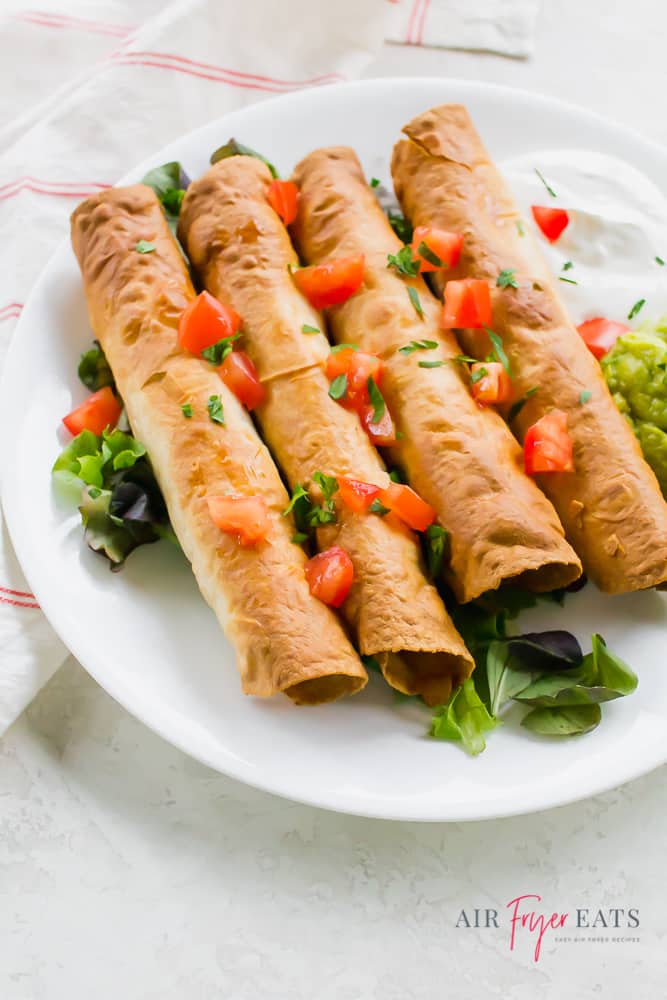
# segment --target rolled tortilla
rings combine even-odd
[[[280,515],[289,500],[275,465],[245,411],[209,364],[177,348],[177,329],[180,315],[195,295],[186,268],[153,190],[140,185],[106,191],[85,201],[72,215],[72,243],[82,271],[91,325],[108,358],[136,437],[145,444],[164,496],[175,531],[204,596],[236,648],[243,688],[246,693],[265,697],[281,691],[298,703],[315,704],[356,692],[367,682],[365,670],[333,612],[311,595],[304,574],[305,555],[290,540],[295,525]],[[210,518],[205,497],[228,493],[263,496],[271,513],[272,537],[254,547],[241,547],[233,537],[219,530]],[[225,426],[211,422],[206,403],[213,394],[220,397],[224,410]],[[155,245],[153,252],[139,253],[134,247],[142,239]],[[180,407],[191,403],[193,417],[186,420]]]
[[[537,481],[556,507],[569,539],[583,561],[584,570],[604,592],[620,593],[659,585],[667,579],[667,508],[654,475],[643,458],[633,432],[614,404],[597,363],[567,316],[536,245],[521,224],[518,209],[505,182],[493,164],[464,107],[444,104],[417,117],[403,129],[410,141],[400,140],[393,151],[392,171],[396,191],[405,213],[415,226],[428,224],[465,234],[460,266],[444,276],[488,279],[492,289],[494,330],[500,335],[512,367],[517,400],[537,386],[537,390],[511,424],[521,441],[528,427],[554,407],[566,412],[574,450],[574,472],[542,474]],[[462,331],[462,344],[467,352],[481,358],[488,349],[488,340],[477,331]],[[521,287],[498,289],[495,282],[501,269],[512,268]],[[582,393],[590,394],[582,405]]]
[[[336,341],[355,343],[384,359],[382,391],[402,437],[389,454],[406,472],[411,485],[437,510],[439,523],[450,532],[451,550],[448,578],[459,600],[468,601],[509,581],[540,592],[567,585],[580,575],[580,563],[565,539],[554,510],[536,486],[522,473],[520,449],[502,419],[490,409],[480,410],[472,398],[456,358],[461,351],[452,334],[439,330],[439,306],[420,277],[405,279],[387,267],[387,254],[396,254],[401,247],[365,179],[354,151],[338,147],[311,152],[296,168],[295,178],[301,190],[299,213],[292,230],[302,258],[309,263],[359,253],[367,255],[364,286],[346,302],[329,310],[329,324]],[[404,355],[398,348],[423,339],[438,342],[438,349]],[[410,301],[407,285],[417,292],[424,315],[421,319]],[[433,363],[444,362],[440,367],[420,367],[419,362]]]
[[[267,391],[264,402],[255,410],[262,434],[292,488],[301,483],[316,497],[319,491],[312,474],[343,475],[384,486],[390,482],[384,466],[355,415],[330,398],[324,366],[331,350],[324,332],[303,334],[304,324],[324,331],[323,317],[313,310],[294,285],[288,268],[299,263],[284,225],[266,200],[271,175],[265,164],[252,157],[238,156],[222,160],[189,186],[180,213],[179,234],[203,286],[242,315],[243,325],[242,349],[249,354]],[[406,694],[421,694],[429,704],[446,701],[453,685],[469,676],[473,663],[436,590],[423,574],[416,536],[395,520],[370,513],[355,513],[337,503],[337,522],[318,529],[318,548],[340,545],[352,557],[355,579],[342,610],[350,624],[361,652],[376,657],[388,682]]]

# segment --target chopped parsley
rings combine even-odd
[[[367,380],[367,387],[370,402],[373,408],[372,424],[378,424],[383,417],[386,409],[384,397],[371,375]]]
[[[301,330],[302,334],[316,334],[321,332],[318,327],[307,324],[303,324]]]
[[[439,256],[432,251],[424,241],[421,241],[418,247],[418,254],[422,258],[435,267],[440,268],[444,266],[443,262]]]
[[[387,268],[393,268],[398,274],[413,277],[419,273],[420,267],[419,259],[414,257],[411,246],[407,245],[401,248],[397,254],[387,254]]]
[[[504,349],[502,339],[498,334],[486,327],[485,328],[491,341],[493,348],[493,352],[498,361],[500,362],[509,376],[511,373],[510,364]]]
[[[412,340],[410,343],[398,349],[398,353],[408,355],[421,350],[431,350],[437,348],[438,344],[436,341],[428,340]]]
[[[233,350],[233,343],[242,336],[240,331],[228,337],[225,337],[214,344],[204,349],[201,353],[203,358],[215,366],[219,366]]]
[[[665,261],[658,255],[656,255],[655,258],[656,263],[661,266],[665,266]]]
[[[497,287],[504,288],[510,287],[515,288],[519,288],[519,284],[515,276],[515,269],[502,269],[498,276],[496,283]]]
[[[528,390],[523,397],[515,402],[510,409],[507,416],[508,422],[511,422],[521,411],[529,400],[529,398],[536,394],[538,390],[537,385]]]
[[[359,351],[359,345],[350,343],[341,343],[331,347],[330,352],[331,354],[335,354],[343,350],[350,349],[355,351]]]
[[[416,289],[411,286],[407,288],[408,295],[413,306],[416,312],[421,319],[424,319],[424,314],[419,295]]]
[[[313,473],[313,480],[321,489],[325,500],[321,506],[315,505],[311,505],[311,509],[308,515],[308,522],[312,528],[319,526],[317,525],[335,522],[336,518],[335,506],[332,498],[339,488],[337,478],[326,475],[319,471]]]
[[[638,314],[643,307],[646,301],[643,297],[635,303],[628,314],[627,319],[631,320]]]
[[[333,400],[339,400],[345,397],[348,387],[348,379],[346,374],[342,373],[334,378],[329,387],[328,394]]]
[[[557,196],[555,191],[548,183],[538,168],[534,168],[535,172],[545,187],[547,191],[552,197],[556,198]]]
[[[137,242],[134,249],[141,254],[147,254],[152,252],[156,250],[156,244],[142,239]]]
[[[563,271],[567,271],[573,268],[573,262],[568,260],[563,264],[562,269]]]
[[[404,479],[401,472],[398,468],[395,467],[389,470],[389,477],[392,482],[399,483],[404,483]]]
[[[483,379],[489,375],[488,369],[486,367],[483,367],[471,373],[471,384],[475,384]]]
[[[298,501],[303,498],[310,499],[307,491],[302,484],[297,483],[293,490],[289,504],[282,512],[282,517],[286,516],[293,511]]]
[[[426,557],[430,576],[435,579],[440,576],[445,556],[446,548],[449,537],[449,532],[437,524],[432,524],[426,529],[425,536],[425,541]]]
[[[188,419],[192,418],[193,414],[193,409],[191,403],[186,403],[181,406],[182,413],[185,418]]]
[[[373,177],[370,181],[370,187],[374,189],[378,187],[380,184],[379,178]]]
[[[301,544],[306,541],[307,541],[309,536],[303,532],[296,532],[291,538],[291,542],[294,544]]]
[[[585,390],[580,393],[579,401],[582,405],[588,402],[592,397],[592,392],[589,390]]]
[[[418,367],[426,369],[431,369],[440,367],[445,364],[445,360],[436,360],[432,361],[418,361]]]
[[[213,395],[209,397],[207,404],[207,408],[211,421],[220,425],[224,425],[225,423],[223,406],[219,395]]]
[[[374,499],[369,508],[369,511],[380,516],[384,516],[390,512],[390,508],[384,506],[377,498]]]
[[[562,282],[568,283],[574,285],[578,285],[578,281],[575,280],[570,278],[560,275],[559,274],[558,279]]]

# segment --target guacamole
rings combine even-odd
[[[601,359],[603,373],[616,404],[632,425],[646,459],[656,475],[664,495],[667,496],[667,316],[656,324],[644,323],[639,328],[620,337],[611,351]]]

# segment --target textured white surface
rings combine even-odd
[[[424,826],[353,819],[290,804],[240,786],[193,763],[129,717],[71,661],[3,740],[0,768],[0,995],[3,1000],[183,1000],[282,998],[289,1000],[425,1000],[441,995],[457,1000],[497,997],[509,1000],[661,997],[665,982],[664,824],[667,801],[663,771],[585,803],[533,816],[480,824]],[[597,0],[545,0],[534,62],[524,65],[493,58],[391,47],[383,55],[376,72],[453,74],[531,87],[579,101],[667,143],[667,119],[658,111],[664,80],[663,52],[667,15],[660,0],[635,0],[631,8]],[[527,891],[542,894],[544,912],[574,910],[575,906],[640,908],[639,943],[546,943],[537,967],[523,938],[510,954],[507,925],[497,931],[454,929],[460,910],[494,905],[500,912],[511,898]]]

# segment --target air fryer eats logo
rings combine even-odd
[[[542,898],[539,894],[527,893],[514,898],[507,903],[504,910],[489,908],[462,909],[455,924],[456,928],[507,929],[509,950],[513,951],[528,946],[535,962],[539,962],[543,943],[601,942],[624,943],[636,943],[640,938],[624,932],[635,931],[640,925],[638,908],[608,908],[580,907],[564,912],[550,911],[542,906]]]

